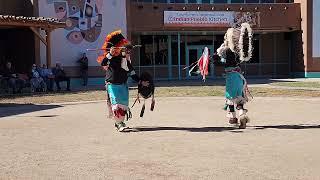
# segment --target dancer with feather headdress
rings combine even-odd
[[[247,82],[242,73],[240,66],[241,63],[246,62],[250,60],[252,56],[253,47],[252,46],[252,29],[248,23],[244,23],[238,28],[230,28],[226,31],[224,42],[217,50],[217,55],[214,56],[214,62],[217,62],[220,56],[220,61],[224,63],[226,76],[226,93],[225,91],[226,102],[225,109],[228,110],[227,116],[230,124],[238,124],[238,119],[236,115],[236,109],[239,113],[240,124],[239,128],[244,129],[249,121],[247,114],[248,110],[244,108],[244,104],[249,101],[248,95],[252,97],[249,91],[247,86]]]
[[[131,76],[132,79],[137,82],[143,86],[148,86],[149,82],[146,80],[141,80],[135,72],[133,67],[128,57],[133,47],[127,39],[122,35],[120,30],[111,33],[107,35],[106,39],[101,49],[105,51],[103,55],[99,56],[97,60],[106,71],[106,77],[105,77],[107,96],[107,105],[109,112],[109,116],[113,117],[115,121],[115,127],[121,132],[128,128],[124,122],[126,116],[128,121],[131,116],[130,110],[128,106],[129,104],[129,92],[127,82],[128,76]]]

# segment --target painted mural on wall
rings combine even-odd
[[[234,26],[239,27],[241,26],[241,24],[246,22],[250,24],[253,27],[260,27],[260,12],[235,12],[234,17]]]
[[[96,41],[100,35],[102,27],[102,14],[103,0],[47,0],[48,5],[53,3],[56,16],[59,20],[66,22],[66,37],[68,41],[74,44],[79,44],[84,41],[91,43]]]

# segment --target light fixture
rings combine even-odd
[[[186,7],[184,7],[181,9],[186,10]]]
[[[284,10],[287,10],[289,8],[286,6],[285,5]]]
[[[270,5],[269,10],[272,10],[272,7]]]
[[[258,7],[255,7],[255,10],[258,10]]]
[[[211,10],[214,10],[215,8],[216,7],[212,7]]]
[[[240,7],[240,11],[244,10],[243,9],[243,7]]]
[[[197,9],[200,10],[200,9],[199,5]]]
[[[225,10],[229,11],[231,9],[229,7]]]

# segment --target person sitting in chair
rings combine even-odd
[[[68,77],[67,76],[60,63],[56,63],[56,67],[53,69],[53,73],[55,77],[56,87],[57,85],[57,91],[61,91],[60,82],[66,81],[67,83],[67,89],[65,90],[70,91],[70,78]]]
[[[40,74],[37,69],[37,66],[34,64],[33,64],[31,72],[31,81],[30,79],[31,85],[31,92],[42,91],[42,92],[46,92],[47,88],[46,84],[44,80],[40,75]]]
[[[46,82],[47,88],[49,91],[53,91],[53,89],[55,77],[52,72],[52,70],[48,68],[46,64],[43,64],[42,69],[41,67],[40,74],[41,76],[44,80]]]
[[[11,62],[7,62],[6,66],[3,73],[3,76],[7,82],[9,87],[13,89],[13,91],[14,95],[17,91],[16,91],[18,88],[18,93],[20,93],[21,92],[23,87],[24,87],[25,81],[17,77],[19,76],[17,75],[12,67],[12,66]]]

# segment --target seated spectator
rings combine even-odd
[[[34,64],[33,64],[31,72],[31,81],[30,79],[31,86],[31,90],[32,92],[39,91],[45,92],[47,88],[46,84],[44,80],[40,75],[40,74],[37,69],[37,66]]]
[[[66,81],[67,83],[67,89],[65,90],[70,91],[70,78],[66,76],[66,74],[62,67],[60,63],[56,63],[56,67],[53,69],[53,73],[55,77],[56,87],[57,85],[57,91],[61,91],[60,82]]]
[[[24,80],[19,78],[12,67],[12,66],[11,62],[7,62],[5,69],[4,68],[3,76],[7,82],[8,86],[13,89],[13,93],[15,94],[16,92],[21,93],[23,86],[24,88],[25,82]],[[16,91],[17,90],[19,91]]]
[[[40,70],[40,75],[44,80],[47,86],[47,88],[49,91],[53,91],[53,89],[55,77],[53,74],[53,73],[51,69],[48,69],[47,65],[43,64],[42,68]]]

